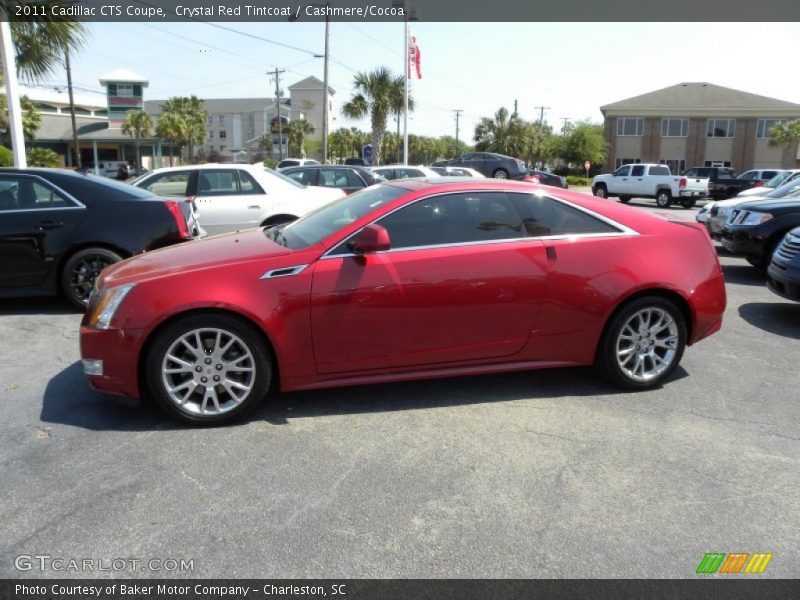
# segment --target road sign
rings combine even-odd
[[[585,161],[584,166],[584,167],[587,171],[591,166],[591,163],[589,161]]]

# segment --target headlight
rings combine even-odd
[[[133,288],[135,284],[128,284],[107,289],[102,292],[88,321],[88,325],[101,329],[109,329],[112,320],[117,310],[126,296]]]
[[[758,225],[766,222],[772,219],[773,217],[772,213],[760,212],[748,212],[744,219],[739,223],[742,225]]]

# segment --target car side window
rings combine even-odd
[[[642,165],[637,165],[633,167],[632,166],[631,175],[631,176],[635,177],[639,177],[643,176],[645,171],[645,167]]]
[[[235,169],[223,170],[201,169],[198,174],[197,196],[200,197],[227,195],[235,195],[239,194],[238,184]]]
[[[619,229],[578,209],[557,200],[548,197],[530,194],[509,193],[514,205],[521,214],[528,235],[534,237],[571,235],[590,234],[609,234],[620,233]]]
[[[45,210],[49,209],[75,207],[74,203],[68,200],[49,187],[30,178],[22,177],[2,177],[0,181],[0,212],[23,210]]]
[[[310,185],[310,181],[311,179],[310,175],[309,170],[305,169],[298,169],[290,172],[283,172],[284,175],[300,184],[305,185]]]
[[[524,227],[519,215],[506,194],[494,192],[470,192],[436,196],[420,200],[389,215],[377,222],[389,232],[392,249],[510,239],[525,237]]]
[[[616,170],[613,174],[615,176],[626,176],[629,174],[630,170],[630,166],[626,165],[627,166],[623,166]]]
[[[191,171],[187,170],[178,172],[169,172],[161,174],[156,174],[139,187],[150,192],[155,195],[160,196],[182,196],[184,197],[188,195],[188,187]]]
[[[754,180],[758,178],[758,172],[754,171],[749,171],[739,176],[739,179],[746,180]]]
[[[347,170],[341,169],[320,169],[319,178],[319,185],[326,187],[341,188],[348,187],[349,183],[347,175]]]
[[[682,175],[682,176],[689,177],[697,177],[698,175],[697,173],[697,169],[689,169],[685,171],[684,171]]]
[[[263,194],[264,192],[262,188],[249,173],[243,170],[239,170],[238,173],[239,178],[240,192],[243,194]]]
[[[767,180],[777,175],[777,171],[764,171],[762,174],[761,179]],[[753,177],[756,178],[758,177]]]
[[[361,178],[358,173],[351,169],[347,169],[345,170],[348,181],[348,187],[361,188],[365,187],[370,184],[364,182]]]

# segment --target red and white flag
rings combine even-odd
[[[415,35],[414,37],[409,30],[408,47],[408,58],[407,75],[410,79],[415,72],[417,79],[422,79],[421,68],[421,56],[420,49],[417,43]]]

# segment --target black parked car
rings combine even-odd
[[[74,306],[82,308],[86,305],[96,277],[104,267],[135,254],[192,239],[182,203],[160,199],[150,193],[110,179],[58,169],[0,169],[0,297],[12,297],[63,294]]]
[[[537,177],[541,184],[568,189],[568,186],[566,178],[546,171],[536,170],[532,169],[528,171],[528,175]]]
[[[280,173],[304,185],[338,188],[349,194],[379,182],[385,181],[385,179],[373,173],[367,168],[356,166],[329,165],[308,166],[294,167],[283,169]]]
[[[693,167],[682,172],[680,176],[687,177],[709,178],[709,196],[715,200],[731,198],[743,191],[754,187],[763,185],[761,181],[756,179],[742,179],[736,178],[736,174],[733,169],[726,167]]]
[[[788,299],[800,302],[800,226],[787,233],[773,254],[768,269],[767,286],[775,293]]]
[[[449,160],[435,162],[432,166],[460,166],[475,169],[487,177],[521,179],[525,177],[528,172],[524,162],[518,159],[500,154],[485,152],[475,152],[462,155],[457,158]]]
[[[744,255],[751,264],[760,268],[766,268],[770,261],[774,250],[788,231],[800,225],[800,200],[773,199],[747,202],[737,205],[723,227],[721,240],[724,247],[732,253]]]

